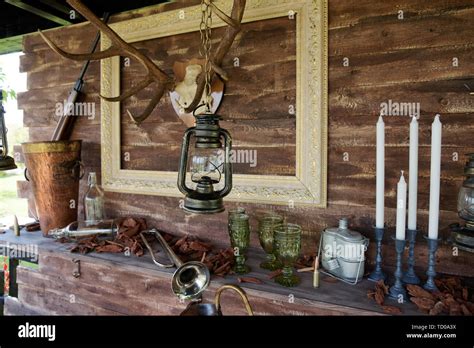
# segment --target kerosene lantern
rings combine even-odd
[[[458,199],[457,208],[459,216],[466,222],[464,227],[458,224],[454,224],[450,226],[453,232],[453,241],[459,248],[467,251],[474,252],[474,153],[471,153],[464,169],[464,173],[466,178],[461,187],[459,192]]]
[[[178,177],[178,188],[185,195],[184,210],[191,213],[206,214],[218,213],[224,211],[223,198],[229,194],[232,188],[232,165],[230,161],[230,153],[232,146],[232,140],[228,131],[219,126],[220,115],[206,114],[195,115],[196,121],[196,126],[189,129],[184,133]],[[186,182],[188,176],[192,183],[190,188]]]
[[[5,111],[3,107],[3,93],[0,88],[0,171],[12,170],[17,168],[13,158],[8,155],[7,129],[5,125],[5,121],[4,116]]]
[[[220,128],[219,122],[221,117],[211,112],[213,100],[211,96],[212,70],[212,59],[211,55],[212,9],[210,2],[202,0],[201,5],[202,16],[199,29],[201,34],[201,47],[200,52],[205,61],[203,68],[205,80],[205,86],[203,96],[205,102],[197,107],[193,113],[196,120],[195,126],[190,128],[184,133],[178,177],[178,188],[185,195],[184,210],[191,213],[204,214],[218,213],[224,211],[223,198],[229,194],[232,188],[232,166],[230,160],[230,155],[232,144],[231,136],[227,130]],[[206,111],[199,112],[204,106]],[[190,179],[190,187],[187,183],[188,178]]]

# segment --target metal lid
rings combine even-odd
[[[344,219],[339,220],[339,227],[329,228],[325,229],[325,233],[329,234],[342,239],[348,242],[356,242],[360,243],[361,242],[365,239],[359,232],[350,230],[348,228],[348,219],[346,218],[342,218]]]

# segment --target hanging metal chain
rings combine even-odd
[[[212,39],[212,8],[209,3],[209,2],[213,0],[201,0],[201,18],[200,29],[201,41],[200,54],[205,60],[204,72],[205,76],[205,87],[204,92],[206,96],[206,111],[210,113],[211,111],[211,74],[212,70],[211,61]]]

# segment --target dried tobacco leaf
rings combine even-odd
[[[261,284],[263,283],[260,279],[252,277],[239,277],[238,280],[239,283],[246,283]]]
[[[268,277],[270,278],[268,279],[272,279],[274,278],[282,273],[282,271],[283,270],[279,269],[277,270],[276,270],[270,273]]]
[[[376,290],[375,295],[375,299],[376,303],[382,306],[384,303],[385,295],[382,288],[378,287]]]
[[[462,290],[462,297],[464,301],[468,301],[468,289],[464,287]]]
[[[463,314],[463,315],[468,316],[472,316],[473,314],[468,308],[465,304],[461,304],[461,310]]]
[[[385,313],[392,314],[401,314],[402,312],[400,308],[399,307],[387,305],[383,305],[382,308]]]
[[[230,261],[227,262],[220,266],[216,269],[215,268],[215,272],[216,274],[220,273],[229,266],[230,266]]]
[[[410,296],[418,298],[424,298],[434,300],[435,298],[432,294],[421,287],[417,285],[413,285],[409,284],[408,286],[407,284],[407,289]]]
[[[474,314],[474,303],[470,302],[465,301],[467,302],[464,303],[469,310],[470,312]]]
[[[195,251],[199,251],[206,252],[211,250],[212,249],[212,245],[206,243],[194,241],[189,244],[189,246],[190,248]]]
[[[383,294],[388,295],[389,291],[389,286],[385,284],[384,280],[379,280],[376,284],[376,289],[380,288],[382,290]]]
[[[450,305],[449,310],[449,315],[454,316],[458,316],[462,315],[462,313],[461,304],[460,306],[457,302]]]
[[[95,248],[95,251],[99,253],[105,253],[103,252],[114,253],[119,253],[123,252],[124,248],[119,246],[115,244],[106,244],[108,245],[99,246]]]
[[[442,303],[444,302],[438,301],[429,312],[430,315],[439,315],[445,312],[446,312],[446,306]]]
[[[428,312],[434,307],[435,303],[435,301],[431,299],[425,298],[412,297],[410,300],[418,307],[418,309],[426,313],[430,313]]]

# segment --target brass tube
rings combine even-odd
[[[248,298],[244,290],[238,286],[234,285],[227,284],[220,287],[217,291],[215,297],[215,305],[219,313],[221,312],[221,294],[226,290],[232,290],[236,292],[240,295],[242,299],[246,309],[249,316],[254,316],[253,311],[248,299]]]

